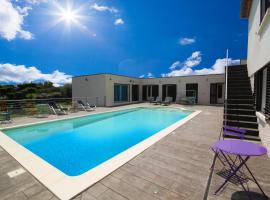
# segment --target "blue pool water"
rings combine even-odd
[[[60,170],[67,175],[72,176],[79,175],[93,168],[118,154],[155,134],[161,130],[167,127],[191,114],[191,111],[182,111],[178,109],[164,108],[137,108],[127,110],[93,115],[79,118],[64,120],[17,128],[3,130],[4,133],[17,142],[52,165]]]

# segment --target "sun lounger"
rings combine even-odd
[[[182,97],[179,102],[185,104],[190,105],[194,105],[196,101],[194,97]]]
[[[67,113],[65,110],[54,102],[50,102],[49,105],[51,109],[55,115],[66,115]]]
[[[12,121],[11,120],[10,113],[8,112],[1,112],[0,115],[0,123],[11,123]]]
[[[153,101],[154,105],[157,105],[162,103],[161,98],[158,96],[157,96],[155,101]]]
[[[77,101],[79,108],[80,109],[84,111],[94,111],[96,107],[95,105],[89,105],[89,103],[84,103],[83,101],[79,100]]]
[[[161,103],[165,106],[167,106],[171,104],[172,102],[172,97],[166,97],[164,101]]]
[[[96,110],[96,105],[94,104],[90,104],[87,102],[86,101],[86,105],[91,109],[94,111]]]
[[[154,97],[149,97],[148,100],[150,104],[154,102]]]

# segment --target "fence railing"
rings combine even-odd
[[[100,107],[102,106],[106,106],[106,96],[96,96],[92,97],[73,97],[72,100],[72,104],[75,105],[76,105],[78,100],[80,100],[85,103],[89,103],[91,105],[95,105]]]
[[[80,100],[84,102],[84,103],[88,103],[92,105],[101,106],[106,106],[106,96],[96,96],[94,97],[81,97],[65,98],[61,98],[39,99],[33,99],[11,100],[0,100],[0,112],[8,112],[13,115],[18,116],[37,115],[47,113],[51,113],[50,107],[48,105],[50,102],[54,102],[65,107],[73,108],[70,110],[75,111],[78,107],[78,100]],[[47,109],[46,110],[46,106],[47,104]]]
[[[12,100],[0,100],[0,112],[8,112],[13,115],[19,116],[44,114],[45,112],[50,113],[50,110],[48,105],[47,107],[47,109],[42,108],[42,112],[39,105],[47,105],[50,103],[51,102],[55,102],[66,107],[71,107],[72,105],[72,98],[51,98],[49,99],[32,99]]]

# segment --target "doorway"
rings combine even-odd
[[[139,101],[139,85],[132,85],[132,101]]]
[[[211,83],[210,86],[210,104],[222,104],[224,100],[223,88],[223,84],[221,83]]]
[[[153,97],[155,100],[158,95],[159,97],[159,85],[143,85],[143,101],[147,101],[150,97]]]
[[[195,102],[198,103],[198,83],[188,83],[190,84],[186,84],[186,97],[191,97],[195,98]]]
[[[177,85],[175,84],[165,84],[167,85],[162,85],[162,100],[164,101],[166,97],[172,97],[173,100],[171,101],[175,102],[176,101],[177,89]]]

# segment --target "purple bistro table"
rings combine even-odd
[[[245,167],[253,179],[254,183],[256,183],[256,184],[264,196],[266,197],[266,196],[261,187],[249,168],[246,164],[250,157],[257,156],[261,156],[267,153],[267,152],[266,148],[258,144],[241,140],[221,140],[217,142],[213,145],[213,146],[217,152],[222,154],[226,161],[229,165],[230,169],[230,173],[221,186],[216,190],[214,194],[217,194],[225,185],[228,181],[235,176],[246,193],[248,191],[245,187],[240,177],[237,176],[237,172],[242,168]],[[230,159],[230,155],[234,155],[238,158],[240,162],[237,164]]]

